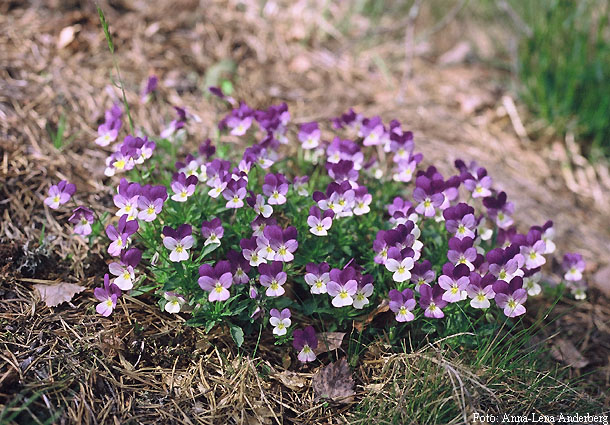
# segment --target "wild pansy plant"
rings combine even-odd
[[[96,240],[105,227],[110,261],[103,288],[96,289],[97,312],[109,317],[123,293],[155,295],[165,313],[190,315],[187,325],[211,328],[218,324],[229,327],[238,345],[246,335],[267,331],[283,344],[292,341],[301,362],[315,361],[319,332],[360,330],[373,338],[380,327],[390,327],[397,336],[407,331],[427,333],[451,328],[458,318],[466,317],[470,332],[481,320],[502,322],[525,314],[527,299],[542,293],[541,269],[555,250],[552,221],[519,234],[512,218],[514,206],[505,192],[496,189],[486,169],[458,159],[455,174],[447,177],[433,166],[423,167],[423,154],[415,152],[414,135],[395,120],[385,124],[380,117],[365,117],[351,110],[327,123],[315,121],[294,125],[285,103],[258,110],[236,101],[214,88],[210,89],[229,109],[213,135],[194,152],[187,152],[190,125],[197,125],[197,116],[183,107],[173,107],[177,116],[157,135],[123,135],[121,107],[114,105],[98,130],[97,144],[108,151],[105,173],[113,193],[114,217],[97,217],[90,207],[76,205],[69,220],[76,235]],[[576,298],[585,298],[584,262],[579,254],[566,254],[563,260],[566,283]],[[45,204],[54,210],[74,199],[75,186],[64,181],[50,187]],[[150,79],[143,96],[147,99],[158,83]],[[225,136],[240,140],[238,145],[224,143]]]

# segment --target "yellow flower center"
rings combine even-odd
[[[121,170],[125,167],[126,163],[125,160],[121,159],[114,162],[114,164],[113,164],[115,168]]]
[[[430,200],[426,199],[424,202],[424,207],[428,208],[429,207],[430,207],[432,203],[431,202]]]
[[[405,315],[407,314],[407,310],[405,306],[401,306],[403,307],[400,307],[399,311],[399,315]]]
[[[287,253],[287,249],[285,247],[281,247],[279,250],[279,254],[282,255],[286,255]]]
[[[405,271],[405,267],[401,266],[399,266],[397,271],[398,271],[399,274],[403,274]]]
[[[125,273],[124,271],[123,278],[123,279],[128,280],[132,277],[131,276],[129,272],[127,270]]]
[[[285,326],[281,321],[277,326],[278,330],[279,328],[280,330],[285,328]]]
[[[476,298],[477,298],[477,300],[481,302],[485,300],[487,298],[481,293],[479,293]]]
[[[348,293],[344,290],[343,290],[339,293],[339,297],[343,299],[347,298],[348,297]]]
[[[108,307],[112,308],[113,306],[113,301],[110,299],[108,299],[105,303],[107,306]]]
[[[458,292],[458,288],[456,287],[452,287],[451,289],[451,293],[453,294],[457,294]]]
[[[434,303],[431,303],[428,308],[431,311],[435,311],[437,307],[436,306]]]
[[[324,227],[320,224],[319,223],[316,227],[316,229],[319,233],[320,232],[324,230]]]
[[[185,250],[184,249],[182,245],[177,245],[175,249],[175,250],[177,253],[181,253]]]
[[[148,207],[147,209],[147,213],[150,215],[154,214],[155,210],[153,207]]]
[[[53,199],[54,203],[59,203],[60,201],[60,196],[56,195]]]
[[[516,301],[511,299],[512,300],[509,300],[507,304],[508,304],[509,308],[514,309],[517,307],[517,303]]]
[[[271,284],[270,287],[272,290],[276,290],[280,287],[279,286],[278,282],[274,280]]]

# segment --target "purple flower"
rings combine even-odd
[[[319,145],[321,134],[317,122],[309,122],[301,125],[299,131],[298,135],[298,139],[301,143],[302,148],[306,150],[316,149]]]
[[[279,261],[275,261],[270,264],[260,264],[258,268],[260,275],[260,283],[267,288],[265,294],[270,297],[274,297],[284,295],[285,291],[282,285],[286,284],[287,274],[283,270],[283,263]]]
[[[240,246],[242,249],[242,254],[244,258],[248,261],[250,266],[256,267],[263,263],[266,263],[266,255],[261,255],[265,253],[261,253],[257,243],[257,237],[253,236],[252,238],[248,239],[242,239],[240,242]]]
[[[185,303],[186,303],[186,299],[182,295],[172,292],[165,292],[163,295],[166,302],[164,309],[167,312],[171,314],[177,314]]]
[[[353,307],[357,309],[361,309],[365,306],[369,304],[368,298],[373,294],[374,288],[373,283],[373,279],[371,275],[364,275],[358,283],[357,291],[353,297]]]
[[[438,286],[439,286],[446,291],[442,296],[442,300],[452,303],[460,301],[466,298],[467,294],[466,291],[467,287],[470,282],[469,278],[470,272],[469,268],[465,264],[460,264],[454,267],[452,264],[448,263],[443,266],[443,273],[438,280]]]
[[[221,220],[219,218],[215,218],[210,221],[203,221],[201,229],[202,236],[206,239],[203,246],[206,246],[212,243],[220,244],[220,240],[221,240],[224,234],[224,230],[222,226]]]
[[[293,334],[293,346],[298,352],[299,350],[298,358],[301,362],[305,363],[313,361],[316,359],[316,355],[313,350],[317,349],[318,341],[314,328],[312,326],[308,326],[303,330],[295,330]]]
[[[497,248],[492,250],[487,253],[486,258],[489,265],[489,272],[493,274],[497,279],[509,282],[514,276],[523,276],[523,272],[522,268],[524,265],[525,259],[519,252],[519,246],[513,244],[506,248],[507,249]]]
[[[257,194],[255,198],[253,194],[246,198],[247,203],[252,207],[256,214],[261,216],[267,218],[271,216],[273,212],[273,208],[269,205],[266,204],[265,199],[261,194]]]
[[[390,216],[394,216],[395,212],[402,212],[406,216],[413,212],[412,203],[399,197],[395,197],[392,204],[387,205],[386,207]]]
[[[425,309],[424,316],[430,318],[435,318],[439,319],[445,317],[442,309],[448,304],[443,298],[443,289],[438,285],[431,287],[427,285],[420,285],[420,298],[419,303],[422,309]]]
[[[188,260],[189,256],[188,250],[194,245],[194,239],[192,235],[192,228],[190,224],[182,224],[175,230],[168,226],[164,226],[162,233],[164,235],[163,242],[164,246],[171,251],[169,259],[173,262],[179,262]]]
[[[328,236],[328,231],[332,225],[332,220],[334,216],[334,212],[331,210],[327,210],[322,214],[319,208],[315,205],[310,208],[307,224],[310,226],[310,232],[317,236]]]
[[[492,195],[491,189],[492,183],[492,179],[487,174],[486,169],[481,167],[476,170],[475,176],[471,175],[464,180],[464,185],[467,190],[471,192],[473,198],[483,198],[488,197]]]
[[[186,202],[189,197],[194,193],[198,179],[196,176],[192,175],[188,177],[183,173],[175,173],[171,184],[171,188],[174,193],[171,198],[173,200],[177,202]]]
[[[138,214],[138,218],[146,222],[151,222],[156,219],[157,215],[161,213],[164,203],[168,196],[166,186],[153,186],[155,187],[146,186],[142,188],[141,194],[138,198],[137,206],[139,210]]]
[[[247,181],[241,178],[237,180],[232,180],[228,183],[226,188],[223,193],[223,197],[227,200],[226,207],[235,209],[244,207],[244,203],[243,201],[246,196],[247,192],[246,188],[247,184]]]
[[[118,129],[113,127],[106,122],[98,126],[98,136],[95,140],[96,144],[103,147],[107,146],[116,140],[118,136]]]
[[[449,250],[447,254],[448,259],[455,265],[464,264],[473,272],[475,268],[473,263],[477,257],[477,252],[473,245],[474,242],[472,238],[466,237],[459,239],[454,237],[449,240]]]
[[[546,260],[543,255],[546,251],[546,244],[541,238],[541,232],[534,230],[530,230],[526,237],[525,243],[520,248],[520,252],[525,259],[525,266],[529,269],[534,269],[540,267],[546,263]]]
[[[273,334],[280,336],[287,334],[287,329],[291,324],[291,319],[290,321],[291,313],[288,308],[284,308],[281,312],[276,309],[270,309],[270,318],[269,323],[274,327]]]
[[[399,322],[406,322],[414,320],[414,315],[412,312],[416,305],[413,292],[411,289],[406,289],[401,292],[395,289],[390,290],[388,295],[390,300],[389,305],[390,310],[396,314],[396,320]]]
[[[406,252],[403,253],[398,247],[390,247],[387,252],[387,258],[385,262],[385,266],[388,271],[393,272],[393,276],[392,277],[395,282],[403,282],[410,279],[411,275],[410,271],[414,265],[414,260],[412,256],[406,255]]]
[[[231,270],[233,277],[233,284],[244,284],[249,282],[248,274],[252,268],[249,263],[242,254],[234,250],[229,250],[226,255],[227,258],[230,262],[231,266]]]
[[[251,223],[251,227],[253,231],[253,236],[263,236],[265,228],[272,225],[277,225],[277,221],[273,218],[265,218],[258,215]]]
[[[351,182],[349,184],[355,186],[358,179],[359,175],[358,171],[354,167],[354,162],[347,160],[341,160],[336,163],[327,162],[326,166],[329,176],[337,183],[341,183],[345,181]]]
[[[352,267],[347,267],[342,270],[336,269],[332,269],[330,272],[330,280],[327,284],[327,291],[330,296],[333,297],[332,302],[333,306],[340,308],[340,307],[352,305],[354,301],[353,297],[354,297],[358,289],[358,284],[356,278],[356,270]]]
[[[124,178],[122,178],[118,187],[118,193],[113,197],[113,201],[116,207],[120,209],[114,214],[119,217],[126,214],[129,220],[137,219],[138,215],[138,201],[141,191],[141,187],[139,183],[130,183]]]
[[[142,257],[142,252],[136,248],[132,248],[128,250],[123,250],[120,255],[120,262],[112,262],[109,266],[109,270],[112,275],[117,276],[114,280],[114,284],[124,291],[132,289],[135,278],[134,270],[139,263]]]
[[[80,207],[74,208],[72,216],[69,218],[69,222],[75,225],[74,228],[74,233],[82,236],[86,236],[91,234],[92,230],[91,225],[94,221],[94,214],[92,210],[86,207]]]
[[[48,206],[53,209],[57,209],[61,205],[67,203],[75,192],[77,190],[75,185],[64,180],[61,180],[57,185],[53,185],[49,188],[48,197],[44,200],[44,204]]]
[[[432,269],[431,263],[429,260],[425,260],[419,263],[415,263],[411,271],[411,282],[415,284],[415,290],[419,293],[419,289],[422,284],[426,284],[430,285],[434,281],[436,277],[436,273]]]
[[[214,268],[208,264],[204,264],[199,267],[199,274],[198,285],[204,290],[209,292],[208,300],[211,302],[218,301],[224,301],[229,298],[230,294],[228,289],[231,287],[233,278],[231,272],[231,266],[229,261],[219,261]]]
[[[436,208],[439,208],[442,204],[445,198],[441,192],[442,188],[439,189],[438,184],[434,184],[439,180],[432,180],[425,176],[421,176],[416,178],[416,187],[413,192],[413,198],[419,204],[414,208],[417,213],[426,217],[434,217],[436,213]]]
[[[232,112],[219,123],[219,127],[222,129],[227,127],[231,130],[230,133],[236,136],[241,136],[245,134],[252,124],[253,118],[253,112],[246,104],[242,102],[239,107],[231,111]]]
[[[274,253],[274,261],[291,262],[294,258],[293,253],[297,250],[298,246],[297,237],[297,231],[295,227],[291,226],[283,230],[279,226],[274,225],[265,227],[263,234],[265,238],[269,241],[269,245]]]
[[[122,250],[128,246],[130,240],[130,236],[137,232],[139,226],[137,220],[128,220],[128,215],[123,215],[119,220],[117,226],[109,225],[106,228],[106,233],[111,242],[110,246],[108,248],[108,253],[112,256],[119,256]]]
[[[564,278],[568,281],[576,282],[582,280],[586,265],[585,261],[583,259],[581,254],[575,253],[565,253],[563,260],[562,265],[564,272]]]
[[[389,137],[379,116],[376,116],[369,119],[368,118],[363,120],[362,125],[360,129],[361,133],[364,138],[363,143],[364,146],[374,146],[381,145],[385,144],[385,139]]]
[[[94,293],[95,297],[101,302],[96,306],[96,311],[103,316],[106,317],[110,315],[115,307],[118,299],[121,295],[121,291],[118,286],[110,282],[108,273],[104,275],[104,288],[95,288]]]
[[[538,268],[533,270],[529,270],[524,273],[523,280],[523,288],[527,290],[529,296],[535,296],[541,293],[542,289],[540,285],[541,274]]]
[[[490,307],[490,301],[488,300],[495,298],[495,293],[493,289],[493,285],[496,281],[496,277],[490,273],[487,273],[483,278],[479,273],[471,272],[469,278],[470,282],[466,288],[467,295],[471,299],[470,304],[473,308],[481,309]]]
[[[330,279],[329,271],[331,267],[325,262],[319,264],[311,263],[306,264],[306,273],[304,277],[305,281],[311,288],[310,290],[312,294],[323,294],[327,292],[326,286]]]
[[[465,203],[460,203],[455,206],[449,207],[442,212],[445,219],[445,224],[447,231],[457,238],[462,239],[465,237],[475,238],[475,231],[477,228],[477,222],[474,213],[474,208]]]
[[[110,177],[115,175],[118,172],[128,171],[134,168],[135,164],[135,160],[130,152],[117,151],[112,154],[106,159],[106,167],[104,173],[105,175]]]
[[[166,139],[178,132],[178,131],[184,127],[187,119],[187,114],[186,109],[180,107],[174,106],[174,109],[178,117],[178,118],[170,122],[170,124],[160,134],[161,138]]]
[[[372,201],[372,195],[368,193],[368,189],[364,186],[360,186],[354,190],[354,202],[353,213],[357,216],[367,214],[370,210],[370,205]]]
[[[157,76],[153,75],[151,75],[147,80],[146,84],[144,88],[141,93],[141,99],[140,99],[142,103],[147,103],[149,100],[152,94],[157,88],[158,84],[158,80]]]
[[[508,317],[515,317],[524,314],[526,311],[524,304],[527,298],[527,291],[523,287],[523,281],[522,277],[518,276],[512,279],[509,284],[503,281],[498,281],[493,284],[493,290],[495,293],[495,300],[497,305],[504,310],[504,314]]]
[[[293,181],[293,189],[301,196],[309,196],[306,186],[309,181],[309,176],[302,176],[300,177],[295,177]]]
[[[513,223],[512,215],[514,211],[514,204],[511,202],[507,202],[507,196],[505,192],[500,192],[496,197],[492,196],[483,198],[483,204],[487,209],[488,214],[491,219],[495,221],[498,226],[502,229],[508,229]]]
[[[270,205],[283,205],[286,201],[286,195],[288,191],[289,186],[287,181],[282,174],[267,174],[264,179],[264,183],[262,188],[264,195],[268,197],[268,201]]]

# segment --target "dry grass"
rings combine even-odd
[[[181,320],[161,313],[152,300],[125,298],[111,321],[94,315],[92,290],[78,296],[71,304],[49,309],[36,302],[31,279],[74,281],[93,289],[106,268],[102,248],[89,249],[81,239],[71,236],[66,213],[51,213],[41,202],[50,182],[65,178],[77,183],[80,200],[103,212],[112,203],[102,175],[105,154],[92,145],[97,124],[119,93],[109,80],[112,64],[92,3],[56,0],[43,3],[4,2],[0,8],[0,280],[0,403],[18,402],[9,409],[22,408],[23,401],[38,396],[19,417],[27,422],[59,415],[58,423],[270,423],[346,423],[348,406],[328,406],[315,399],[310,388],[311,369],[295,376],[281,375],[281,369],[297,367],[284,353],[263,339],[253,358],[254,341],[238,353],[222,329],[210,335],[183,326]],[[181,0],[174,2],[101,2],[110,25],[136,123],[155,134],[172,116],[171,108],[138,105],[139,86],[152,71],[161,77],[159,103],[184,105],[202,118],[202,124],[190,128],[192,146],[204,138],[218,116],[214,106],[204,98],[204,87],[229,60],[236,70],[222,73],[236,83],[237,95],[256,107],[287,100],[293,117],[303,121],[335,116],[352,106],[363,112],[401,120],[412,129],[427,161],[448,170],[457,156],[480,161],[516,202],[520,223],[540,223],[549,217],[557,223],[559,249],[581,250],[594,270],[609,264],[610,230],[607,225],[609,182],[607,168],[584,163],[572,143],[531,142],[515,133],[514,112],[506,110],[504,83],[509,76],[478,62],[439,67],[435,58],[449,47],[447,34],[454,40],[473,31],[454,21],[448,23],[441,32],[417,38],[431,28],[429,10],[423,9],[416,23],[411,74],[397,99],[405,68],[402,24],[384,17],[376,27],[357,14],[344,26],[350,8],[339,2],[291,2],[292,7],[267,8],[261,14],[254,2]],[[592,362],[588,370],[595,374],[593,394],[608,386],[610,339],[607,299],[596,293],[590,302],[562,306],[572,314],[556,324]],[[380,350],[357,372],[359,401],[390,375],[376,371],[374,365],[401,361]],[[47,128],[55,129],[63,113],[67,122],[66,139],[75,139],[59,151],[51,144]],[[62,28],[73,27],[76,38],[62,49],[56,45]],[[546,134],[516,106],[527,131]],[[583,325],[587,329],[585,340],[578,334]]]

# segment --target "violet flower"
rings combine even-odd
[[[75,185],[64,180],[61,180],[57,185],[53,185],[49,188],[48,197],[44,200],[44,204],[48,206],[53,209],[57,209],[61,205],[67,203],[75,192],[77,187]]]
[[[396,316],[395,317],[398,322],[406,322],[414,320],[414,315],[412,312],[416,305],[413,292],[412,290],[407,288],[401,292],[395,289],[390,290],[388,295],[390,300],[389,305],[390,310],[394,312]]]
[[[111,314],[115,307],[118,299],[121,295],[121,291],[118,286],[110,282],[108,273],[104,275],[104,288],[95,288],[94,293],[95,297],[101,302],[96,306],[96,310],[101,316],[107,317]]]
[[[424,261],[416,263],[414,265],[410,272],[411,272],[411,276],[410,281],[415,284],[415,290],[419,293],[419,289],[422,284],[426,284],[430,285],[436,278],[436,274],[434,270],[432,270],[432,266],[430,260],[424,260]]]
[[[317,236],[328,236],[328,231],[331,227],[333,222],[334,213],[331,209],[327,210],[322,214],[319,208],[315,205],[310,208],[309,215],[307,219],[307,223],[310,227],[310,232]]]
[[[306,186],[309,181],[309,176],[303,176],[299,177],[295,177],[293,181],[293,188],[299,196],[305,196],[303,197],[309,196],[309,194]]]
[[[311,287],[309,291],[313,294],[322,294],[327,293],[327,289],[326,285],[330,280],[330,273],[329,275],[330,266],[325,262],[319,263],[321,264],[309,263],[306,266],[306,273],[304,277],[306,283]]]
[[[288,191],[289,186],[287,181],[283,175],[278,173],[279,174],[269,174],[265,175],[263,184],[262,188],[264,195],[268,197],[268,203],[271,205],[281,205],[286,203],[286,195]]]
[[[438,285],[431,287],[427,285],[420,285],[420,298],[419,303],[422,309],[425,309],[424,316],[430,318],[435,318],[439,319],[445,317],[442,309],[448,304],[443,298],[443,289]]]
[[[281,336],[285,335],[287,332],[287,328],[289,328],[291,324],[291,319],[290,321],[291,313],[288,308],[284,308],[281,312],[274,308],[270,310],[270,316],[269,323],[274,327],[273,332],[274,335]]]
[[[198,285],[204,290],[209,292],[208,300],[211,302],[220,301],[224,301],[228,299],[230,295],[229,288],[231,287],[233,278],[231,272],[231,267],[229,261],[220,261],[213,267],[208,264],[204,264],[199,267],[199,274]]]
[[[458,239],[462,239],[465,237],[475,238],[475,231],[477,228],[477,222],[474,213],[474,208],[465,203],[460,203],[455,206],[449,207],[442,212],[445,219],[445,225],[448,232]]]
[[[188,177],[183,173],[175,173],[171,184],[171,188],[174,193],[171,197],[171,199],[177,202],[186,202],[190,196],[194,194],[198,179],[196,176],[192,175]]]
[[[541,278],[541,274],[539,269],[535,269],[526,271],[523,277],[523,288],[526,289],[529,296],[536,296],[540,294],[542,290],[540,283]]]
[[[372,195],[368,193],[368,189],[364,186],[360,186],[354,190],[354,202],[353,213],[358,216],[366,214],[370,212],[370,205],[372,201]]]
[[[120,261],[110,263],[109,268],[110,273],[116,277],[114,280],[114,284],[118,286],[121,290],[126,291],[132,289],[135,278],[134,270],[142,259],[142,252],[136,248],[130,248],[132,249],[122,251],[120,255]]]
[[[113,225],[108,225],[106,228],[106,233],[111,242],[110,246],[108,248],[108,253],[112,256],[119,256],[122,250],[128,246],[130,240],[130,236],[137,232],[139,225],[137,220],[129,220],[127,215],[120,216],[120,218],[116,227]]]
[[[299,129],[298,138],[301,143],[301,147],[306,150],[316,149],[319,145],[321,134],[317,122],[309,122],[301,125]]]
[[[273,214],[273,209],[271,205],[267,205],[264,198],[261,194],[257,194],[255,199],[253,195],[245,199],[257,214],[265,218],[269,217]]]
[[[486,255],[486,259],[489,264],[489,272],[493,274],[497,279],[506,281],[507,282],[511,281],[514,276],[523,276],[524,272],[522,269],[525,263],[525,259],[521,253],[520,255],[518,245],[513,244],[504,249],[500,248],[496,248],[490,251]]]
[[[168,226],[164,226],[162,233],[164,235],[163,244],[167,249],[171,250],[169,258],[171,262],[179,262],[189,260],[189,254],[188,250],[194,245],[194,239],[192,235],[192,228],[190,224],[182,224],[176,230]]]
[[[459,239],[457,237],[453,237],[448,241],[449,249],[447,253],[447,257],[454,265],[465,264],[473,272],[475,268],[473,264],[477,257],[477,251],[473,244],[474,242],[472,238],[466,237]]]
[[[470,282],[469,275],[470,277],[470,269],[464,264],[460,264],[454,267],[451,263],[446,263],[443,267],[443,274],[438,279],[438,286],[445,290],[444,294],[442,295],[442,299],[450,303],[458,302],[466,298],[467,294],[466,290]]]
[[[250,266],[255,267],[259,266],[261,264],[266,263],[266,255],[261,255],[261,253],[257,243],[257,238],[255,236],[249,239],[241,239],[240,244],[241,249],[242,247],[242,254],[245,260],[247,260]]]
[[[525,241],[520,248],[520,252],[525,259],[525,266],[529,269],[534,269],[540,267],[546,263],[546,259],[543,256],[546,250],[546,244],[541,238],[541,232],[531,229],[525,237]]]
[[[275,297],[283,295],[286,292],[282,285],[286,284],[287,275],[283,270],[283,263],[279,261],[275,261],[270,264],[260,264],[258,268],[260,275],[259,280],[262,286],[266,286],[266,295],[270,297]]]
[[[108,123],[104,123],[99,125],[97,130],[98,136],[95,140],[95,143],[100,146],[105,147],[116,140],[118,136],[118,129],[113,127]]]
[[[387,258],[385,262],[385,266],[388,271],[393,272],[393,276],[392,277],[395,282],[403,282],[410,279],[411,275],[410,271],[414,265],[414,260],[412,256],[408,256],[395,246],[388,249]]]
[[[364,275],[358,283],[357,289],[355,294],[353,297],[353,307],[357,309],[362,309],[369,304],[369,297],[373,294],[374,288],[372,283],[373,279],[371,275]]]
[[[186,299],[181,295],[177,293],[171,292],[165,292],[163,295],[166,302],[164,309],[167,313],[174,314],[179,313],[182,307],[186,302]]]
[[[166,186],[153,186],[155,187],[146,186],[142,188],[141,194],[138,198],[138,202],[137,206],[139,210],[138,215],[138,219],[148,222],[152,222],[156,219],[157,215],[161,213],[164,203],[168,196]]]
[[[467,295],[471,299],[470,304],[473,308],[481,309],[490,308],[490,300],[495,297],[495,293],[493,289],[493,285],[496,281],[496,277],[490,273],[487,273],[483,278],[479,273],[471,272],[469,278],[470,278],[470,282],[466,288]]]
[[[495,221],[498,226],[502,229],[508,229],[513,223],[512,215],[514,211],[514,204],[511,202],[507,202],[507,196],[505,192],[500,192],[496,197],[492,196],[483,198],[483,204],[487,209],[488,214],[491,219]]]
[[[526,311],[524,304],[527,299],[527,291],[523,287],[523,278],[519,276],[512,278],[509,284],[503,281],[498,281],[493,284],[493,289],[495,293],[495,300],[498,307],[502,308],[506,317],[515,317],[524,314]]]
[[[293,346],[298,352],[299,350],[298,358],[301,362],[305,363],[314,361],[316,359],[316,355],[314,351],[318,345],[318,340],[314,329],[312,326],[308,326],[303,330],[295,330],[293,334]]]
[[[562,266],[564,273],[564,279],[568,281],[576,282],[582,280],[586,265],[581,254],[575,253],[566,253],[563,259]]]
[[[472,193],[472,198],[483,198],[488,197],[492,195],[491,189],[492,183],[492,179],[487,174],[486,168],[478,168],[474,176],[471,175],[470,178],[466,178],[464,181],[464,185],[468,191]]]
[[[150,99],[152,97],[152,93],[157,89],[158,83],[158,77],[154,75],[152,75],[148,77],[146,84],[141,93],[140,101],[143,103],[147,103]]]
[[[232,180],[228,183],[226,188],[223,193],[223,197],[227,200],[226,207],[236,209],[241,208],[245,205],[243,201],[246,196],[247,192],[246,188],[247,184],[247,181],[241,178],[237,180]]]
[[[69,222],[75,225],[74,228],[74,233],[82,236],[86,236],[91,234],[92,230],[91,225],[94,221],[94,212],[89,208],[80,206],[74,209],[72,215],[69,219]]]
[[[327,292],[332,298],[332,305],[338,308],[346,306],[352,305],[354,301],[353,297],[354,297],[358,289],[358,284],[356,280],[356,270],[352,267],[347,267],[342,270],[336,269],[332,269],[329,274],[330,280],[327,284]]]
[[[126,214],[128,216],[128,220],[135,220],[138,216],[138,200],[142,189],[140,183],[130,183],[124,178],[122,178],[118,187],[118,193],[113,196],[113,202],[119,210],[114,214],[119,217]]]
[[[226,255],[227,258],[231,265],[231,272],[233,276],[233,284],[244,284],[249,282],[248,274],[251,269],[249,262],[244,258],[243,254],[238,252],[234,250],[229,250]]]
[[[206,246],[212,243],[220,244],[220,242],[224,234],[224,229],[223,229],[221,220],[219,218],[215,218],[210,221],[203,221],[201,229],[202,236],[206,239],[203,246]]]
[[[265,238],[269,240],[269,245],[274,252],[275,253],[274,258],[275,261],[289,262],[295,259],[293,253],[297,250],[298,246],[297,237],[297,231],[295,227],[290,226],[283,231],[279,226],[274,225],[266,227],[263,233]]]
[[[414,208],[417,213],[426,217],[434,217],[436,213],[436,208],[439,208],[445,199],[444,195],[434,186],[432,180],[424,176],[421,176],[416,179],[416,187],[413,192],[413,198],[419,204]]]

